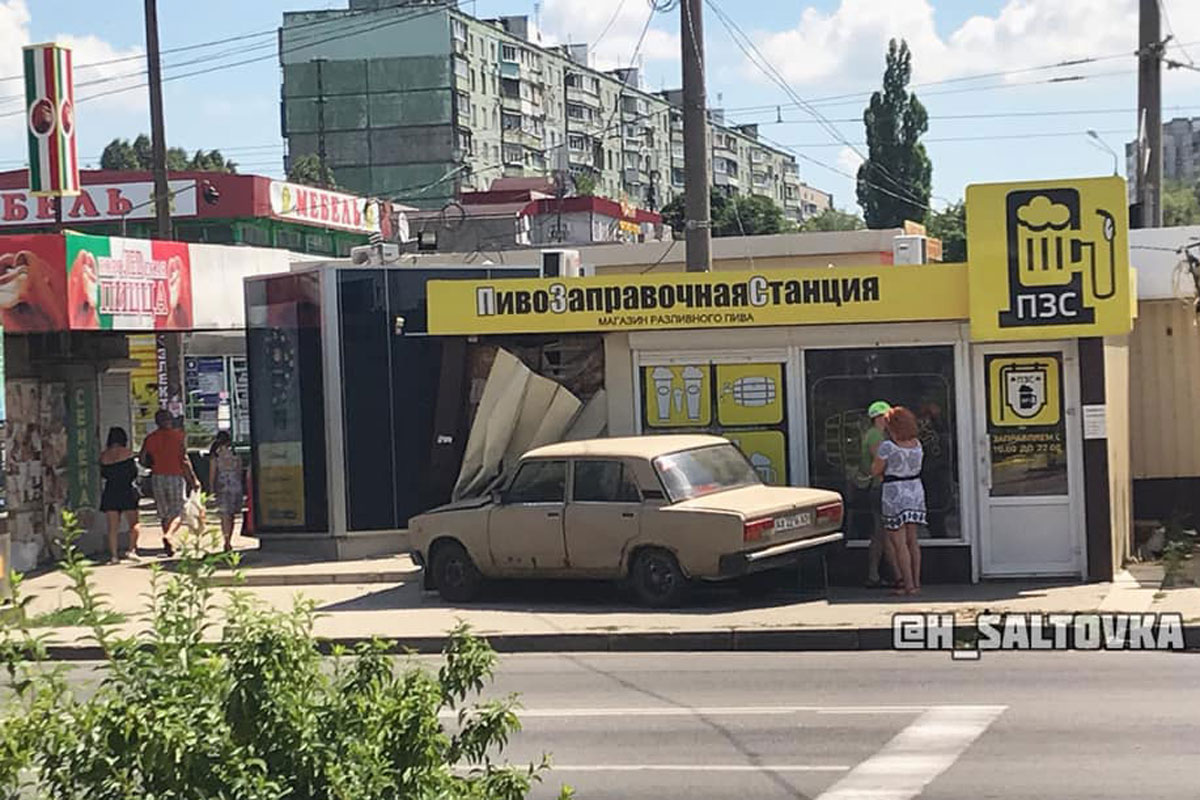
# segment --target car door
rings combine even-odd
[[[565,517],[565,532],[568,561],[572,570],[592,575],[603,576],[616,574],[620,569],[622,554],[627,544],[639,535],[642,499],[634,478],[627,466],[621,460],[579,460],[573,463],[572,490]]]
[[[561,570],[566,564],[566,553],[563,532],[563,516],[568,463],[564,460],[534,460],[522,463],[508,489],[501,494],[500,502],[490,513],[488,523],[489,545],[494,564],[499,570],[515,573]]]

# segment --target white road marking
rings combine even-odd
[[[817,800],[908,800],[919,795],[924,788],[953,764],[962,754],[1005,710],[1007,706],[940,706],[931,708],[898,734],[873,756],[862,762],[817,798]]]
[[[517,713],[521,719],[541,718],[601,718],[624,717],[683,717],[706,716],[778,716],[802,713],[833,714],[916,714],[930,710],[931,706],[746,706],[721,707],[680,707],[594,708],[563,708],[519,709]],[[457,712],[445,711],[439,715],[444,718],[456,718]]]
[[[552,764],[552,772],[737,772],[845,772],[850,770],[850,766],[842,765],[748,765],[744,764],[728,765],[698,764],[684,765],[652,764],[599,765],[566,765]]]

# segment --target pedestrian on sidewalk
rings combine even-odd
[[[920,591],[921,556],[917,527],[926,524],[926,504],[924,488],[920,478],[923,460],[923,452],[915,416],[907,408],[895,407],[886,413],[886,426],[889,438],[879,445],[871,472],[882,477],[882,505],[883,523],[891,543],[903,585],[893,593],[915,595]]]
[[[878,399],[867,408],[871,426],[863,433],[858,485],[867,495],[871,525],[871,530],[868,551],[868,574],[866,584],[867,588],[878,588],[884,584],[879,571],[885,556],[893,576],[899,577],[897,563],[883,525],[881,504],[882,492],[882,478],[871,471],[879,446],[886,438],[886,416],[891,409],[890,403]]]
[[[140,496],[136,484],[138,473],[136,456],[128,446],[129,442],[127,433],[122,427],[111,427],[108,432],[105,449],[99,457],[101,475],[104,481],[100,502],[100,510],[106,515],[110,563],[115,563],[120,560],[119,543],[119,530],[122,518],[129,522],[129,547],[125,557],[137,560],[138,554],[139,520],[138,511]]]
[[[215,493],[223,538],[223,548],[226,553],[231,550],[235,516],[242,512],[245,497],[242,475],[242,461],[234,451],[230,434],[226,431],[220,431],[213,440],[210,451],[209,484],[211,490]]]
[[[174,427],[172,415],[166,409],[161,409],[155,415],[156,429],[144,440],[140,456],[142,463],[151,470],[152,488],[157,512],[163,531],[163,544],[166,555],[170,557],[174,555],[172,539],[182,525],[181,516],[187,492],[196,489],[198,481],[186,451],[186,441],[183,429]]]

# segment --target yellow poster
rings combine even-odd
[[[643,367],[645,385],[646,411],[647,424],[651,427],[667,428],[690,427],[708,427],[712,420],[711,395],[711,366],[705,364],[696,365]]]
[[[784,411],[782,376],[782,365],[777,362],[756,364],[716,365],[716,376],[718,421],[722,426],[763,425],[773,425],[783,421]]]
[[[128,335],[130,359],[136,361],[138,365],[130,371],[130,387],[133,424],[133,441],[137,447],[154,428],[154,416],[159,407],[159,397],[155,335]]]
[[[305,508],[302,443],[297,442],[261,443],[258,451],[259,467],[256,475],[258,507],[255,511],[263,526],[286,527],[302,527],[305,523]]]
[[[775,485],[788,485],[787,467],[787,450],[785,435],[779,431],[749,431],[745,432],[725,431],[724,435],[746,456],[764,483]]]
[[[960,320],[968,317],[967,268],[961,264],[930,264],[908,269],[885,265],[857,268],[772,270],[765,272],[723,272],[600,276],[576,278],[453,280],[430,281],[427,285],[428,333],[441,335],[591,331],[651,330],[843,323]]]
[[[1061,362],[1055,354],[1012,356],[989,356],[987,360],[987,377],[989,401],[989,426],[994,428],[1013,427],[1044,427],[1058,425],[1061,419]]]
[[[971,339],[976,340],[1026,340],[1126,334],[1131,330],[1135,288],[1131,288],[1126,183],[1119,176],[1031,183],[971,185],[966,192]]]

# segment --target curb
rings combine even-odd
[[[390,584],[407,583],[417,580],[422,572],[418,569],[401,569],[351,573],[340,572],[283,574],[255,573],[249,570],[245,571],[240,578],[230,575],[214,575],[210,581],[213,586],[222,588],[235,587],[256,587],[322,585],[345,584],[355,585],[370,584]]]
[[[545,653],[798,652],[876,652],[894,650],[891,628],[778,628],[774,629],[716,629],[704,631],[664,632],[575,632],[540,634],[479,634],[499,654]],[[445,636],[383,637],[348,636],[317,639],[317,647],[324,654],[330,654],[336,646],[348,649],[377,640],[388,642],[387,652],[397,654],[435,655],[440,653],[447,640]],[[101,659],[103,654],[98,646],[90,644],[48,646],[49,659],[59,661],[84,661]],[[1200,651],[1200,625],[1184,625],[1184,638],[1186,651]]]

